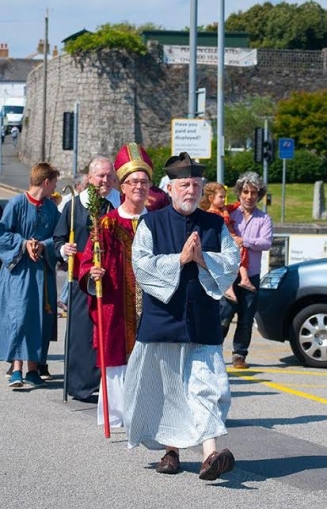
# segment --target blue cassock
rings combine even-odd
[[[0,258],[2,262],[0,273],[0,359],[10,361],[15,360],[29,360],[45,364],[49,342],[53,337],[57,324],[56,312],[57,308],[56,275],[55,269],[56,261],[53,246],[53,232],[60,215],[55,204],[49,199],[45,199],[41,205],[37,206],[29,201],[25,194],[21,194],[10,200],[5,207],[0,224]],[[25,241],[32,238],[42,241],[45,245],[42,255],[37,262],[32,261],[25,249]]]

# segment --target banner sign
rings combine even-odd
[[[229,66],[247,67],[257,65],[257,49],[241,48],[225,48],[224,65]],[[167,64],[189,64],[190,60],[190,53],[189,46],[174,46],[163,45],[163,62]],[[197,64],[213,65],[217,66],[218,62],[218,54],[217,47],[201,47],[197,47]]]

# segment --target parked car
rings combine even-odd
[[[327,258],[326,259],[312,260],[282,267],[271,271],[262,278],[259,291],[258,308],[255,318],[257,328],[263,338],[280,342],[289,341],[293,353],[303,365],[322,368],[327,368]]]

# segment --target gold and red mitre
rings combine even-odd
[[[127,177],[132,173],[138,171],[144,171],[148,176],[150,180],[152,180],[153,164],[149,156],[145,150],[141,146],[134,142],[125,145],[119,150],[114,163],[114,167],[120,184],[122,184]]]

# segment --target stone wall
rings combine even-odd
[[[161,63],[154,53],[143,57],[131,57],[125,53],[114,51],[103,51],[90,56],[76,59],[64,54],[48,61],[47,86],[46,132],[46,159],[56,165],[63,175],[70,175],[73,165],[73,151],[62,151],[63,112],[73,111],[75,102],[79,100],[80,108],[78,146],[78,168],[83,168],[97,154],[103,154],[113,158],[120,146],[130,141],[135,141],[147,146],[170,145],[171,118],[186,118],[188,106],[188,66],[182,65],[169,66]],[[305,65],[278,67],[275,55],[262,53],[257,67],[250,68],[225,67],[225,102],[240,100],[248,94],[270,95],[278,99],[288,97],[293,90],[313,91],[327,88],[327,75],[323,59],[315,55],[322,52],[312,52],[312,63],[306,58]],[[21,140],[21,159],[30,166],[40,159],[43,110],[43,64],[30,73],[27,82],[27,100],[24,125]],[[198,66],[197,86],[206,88],[208,118],[217,117],[217,70],[215,66]]]
[[[48,64],[46,124],[46,159],[54,163],[63,174],[71,172],[73,161],[73,151],[62,151],[63,112],[73,111],[75,102],[80,102],[78,149],[78,167],[83,168],[97,153],[113,157],[121,145],[134,140],[146,146],[167,145],[169,141],[171,118],[184,117],[187,106],[187,81],[178,79],[178,70],[174,79],[170,79],[170,72],[157,63],[151,56],[133,59],[121,53],[103,52],[97,56],[76,61],[68,55],[60,56],[51,60]],[[40,66],[29,75],[27,83],[27,100],[24,125],[21,140],[21,160],[30,165],[41,158],[41,132],[43,109],[43,66]]]

